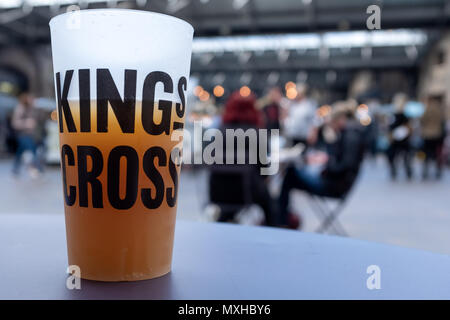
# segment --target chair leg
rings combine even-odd
[[[348,234],[347,233],[337,219],[339,215],[342,211],[344,201],[342,201],[333,209],[329,209],[329,212],[327,216],[317,230],[317,232],[322,233],[326,231],[328,229],[332,227],[336,230],[338,230],[338,234],[343,236],[347,236]]]
[[[319,217],[320,215],[319,219],[322,220],[321,225],[322,227],[323,221],[325,221],[326,220],[328,216],[327,212],[330,212],[329,208],[324,208],[321,203],[319,199],[313,196],[311,199],[310,203],[313,210]],[[341,234],[342,232],[339,227],[339,226],[334,225],[334,224],[330,226],[330,229],[334,229],[333,230],[335,234]],[[318,231],[317,229],[317,232],[324,232],[322,231]]]

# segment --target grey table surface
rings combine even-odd
[[[63,215],[4,214],[0,216],[0,299],[395,299],[450,299],[450,256],[345,238],[269,228],[232,225],[226,224],[177,221],[172,273],[157,279],[135,282],[105,283],[85,280],[81,280],[81,290],[70,290],[66,289],[67,265],[64,219]],[[369,290],[366,285],[367,269],[371,265],[380,266],[381,289]]]

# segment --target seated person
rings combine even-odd
[[[353,116],[353,112],[343,105],[338,105],[333,110],[327,128],[322,130],[322,135],[332,136],[328,140],[326,147],[328,158],[322,170],[313,173],[308,167],[300,169],[293,167],[288,168],[282,184],[279,202],[280,225],[288,225],[289,217],[288,207],[289,203],[289,194],[292,189],[302,190],[315,195],[338,198],[348,192],[357,176],[362,159],[364,146],[360,127],[352,120]]]
[[[255,107],[256,98],[252,95],[245,97],[241,96],[238,92],[234,92],[226,103],[222,119],[222,124],[221,128],[223,139],[223,165],[219,164],[212,165],[209,181],[210,197],[210,201],[214,203],[223,204],[218,221],[224,222],[233,220],[240,205],[252,203],[259,205],[264,212],[265,218],[265,225],[274,226],[276,219],[276,212],[277,207],[270,195],[263,176],[260,175],[261,163],[253,164],[249,164],[249,156],[251,152],[257,155],[259,142],[251,144],[247,138],[244,146],[245,150],[237,150],[238,146],[235,138],[234,149],[234,164],[226,164],[227,149],[226,151],[227,140],[225,133],[226,129],[241,129],[245,131],[249,129],[258,129],[261,125],[261,116],[259,112]],[[236,164],[238,155],[245,155],[245,164]],[[244,194],[248,194],[250,199],[244,199]]]

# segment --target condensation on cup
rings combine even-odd
[[[164,275],[171,270],[172,253],[182,148],[182,142],[171,138],[175,131],[181,140],[179,132],[184,126],[187,83],[189,77],[193,29],[191,25],[182,20],[165,15],[143,11],[114,9],[87,10],[59,15],[50,21],[54,74],[60,136],[61,164],[63,181],[68,259],[69,265],[79,265],[83,279],[106,281],[129,281],[149,279]]]

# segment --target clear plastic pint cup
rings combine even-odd
[[[148,279],[164,275],[170,271],[171,265],[181,158],[182,137],[180,133],[184,125],[187,83],[190,67],[193,28],[188,23],[173,17],[143,11],[108,9],[76,11],[57,16],[50,21],[51,38],[60,139],[61,161],[64,195],[66,229],[69,265],[78,265],[83,279],[106,281],[128,281]]]

